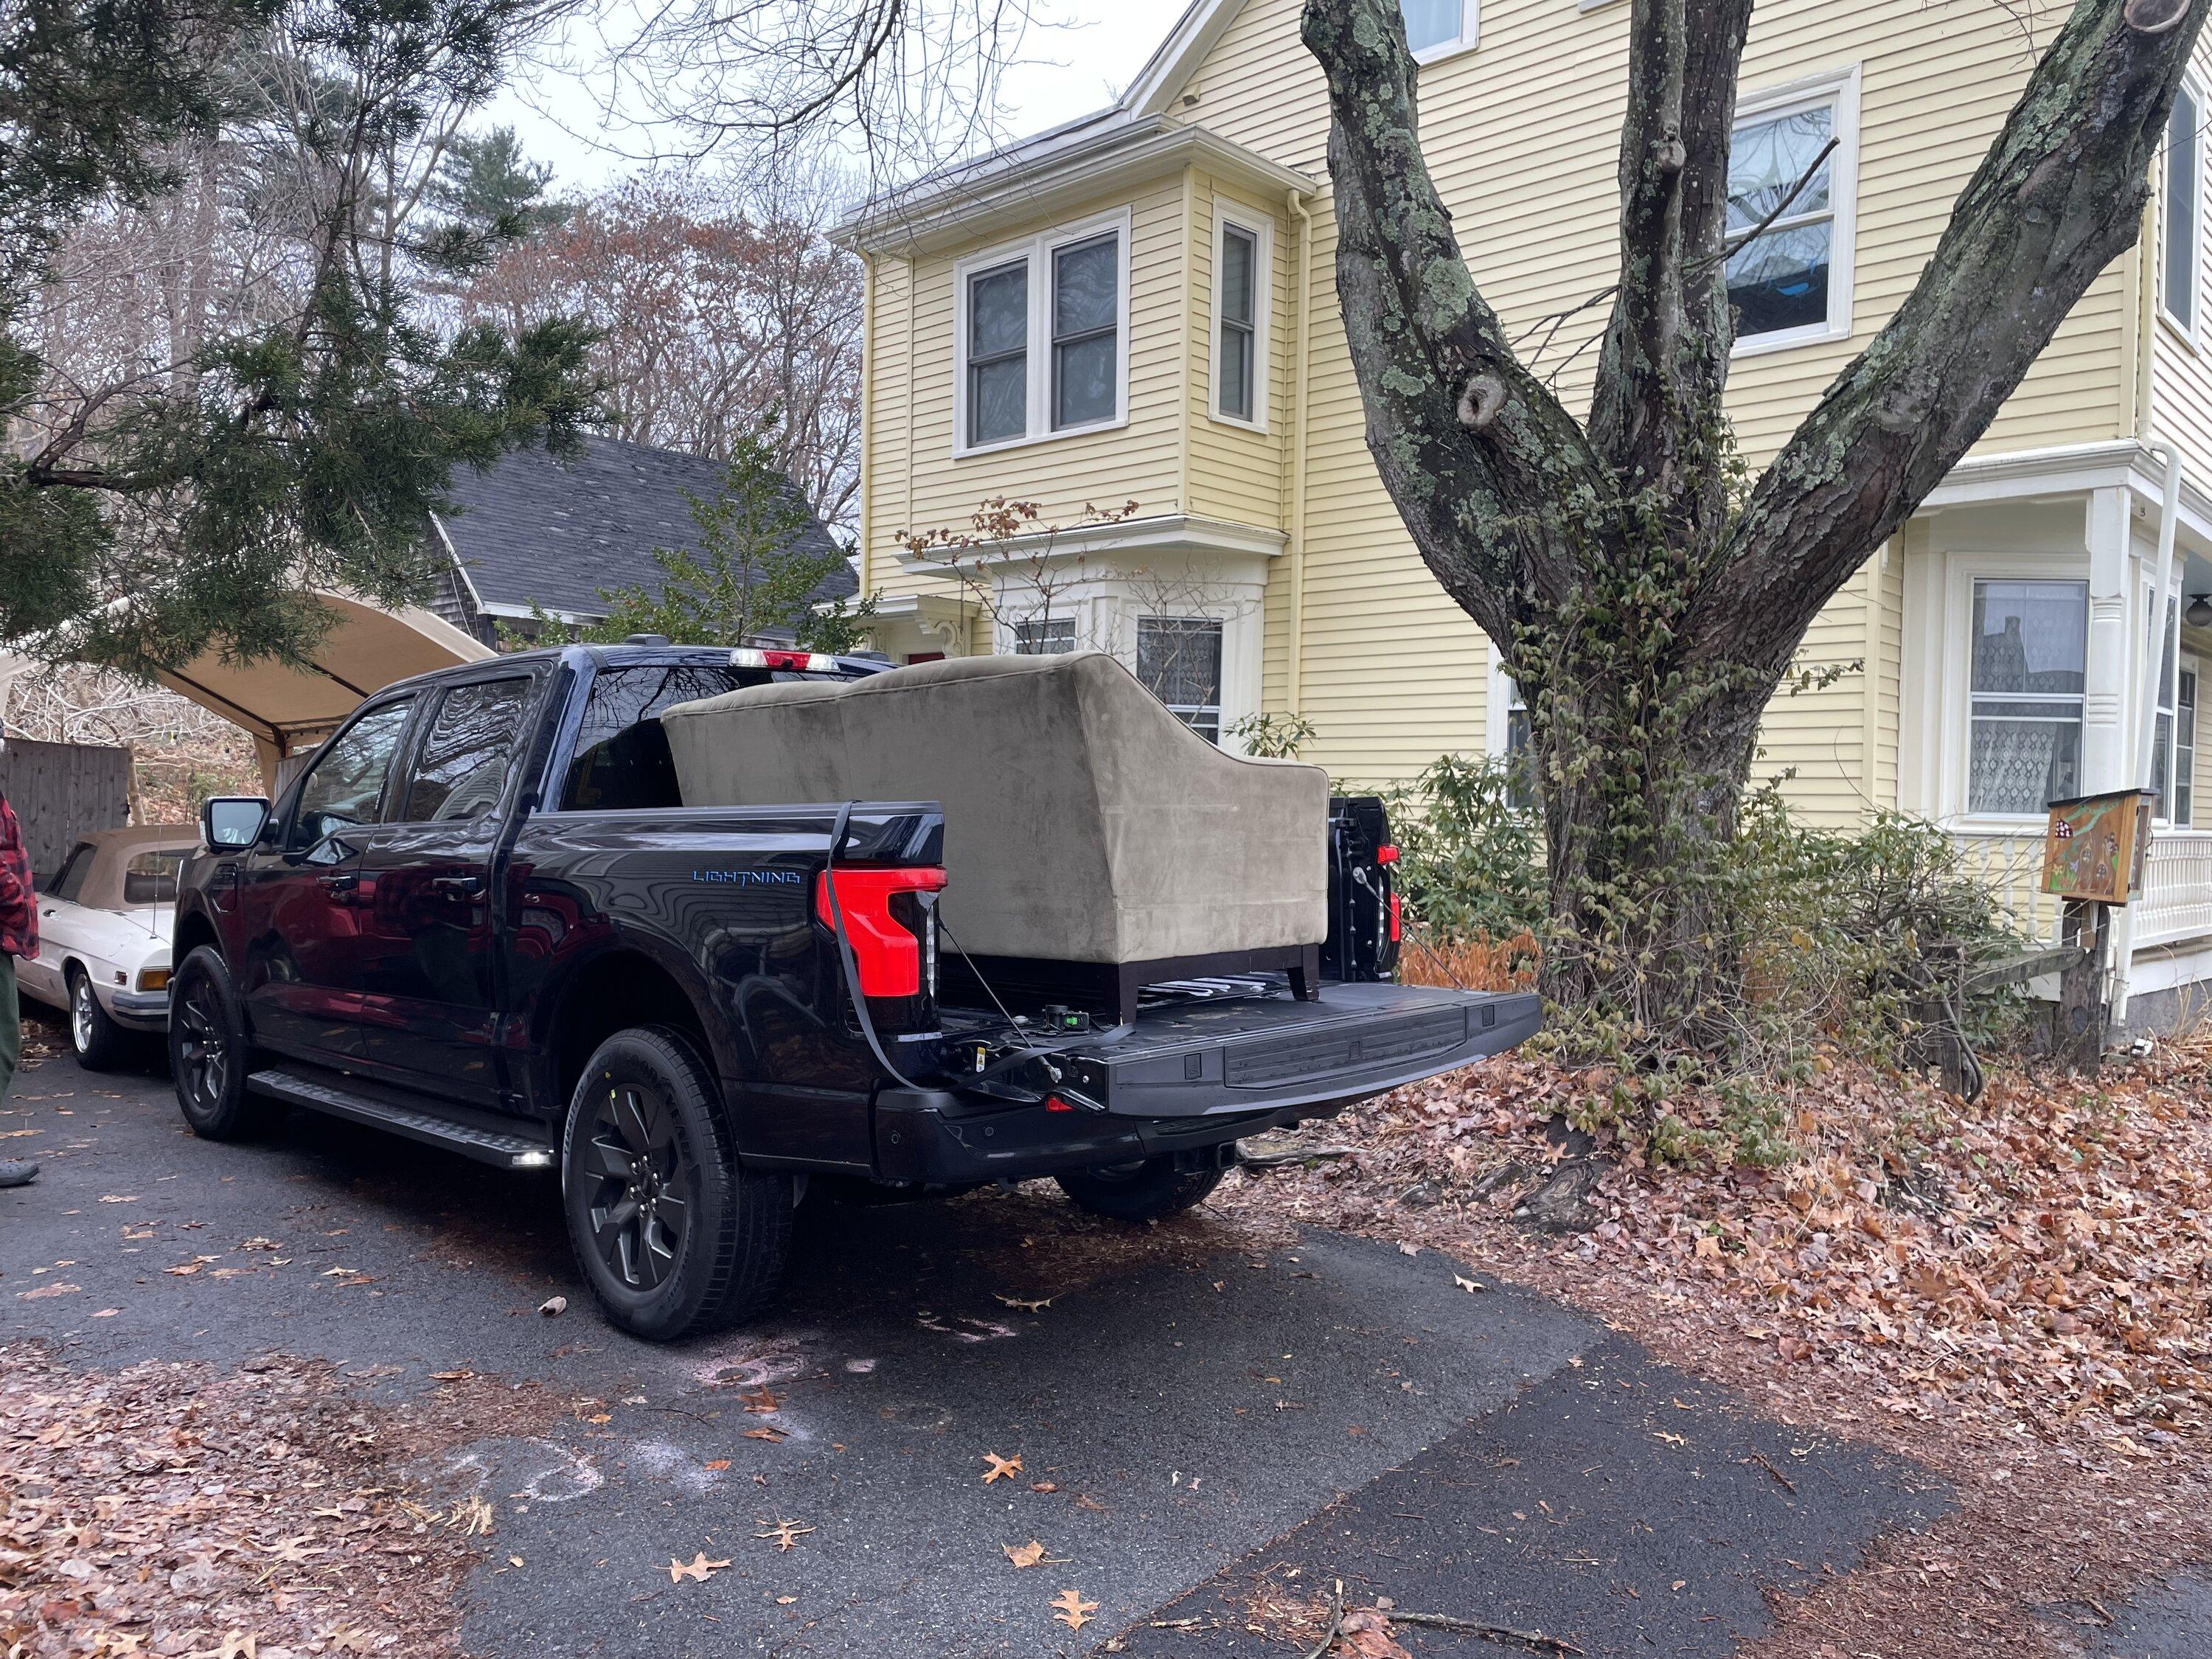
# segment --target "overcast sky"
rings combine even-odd
[[[1035,0],[1036,15],[1048,27],[1032,28],[1018,64],[1007,75],[1006,125],[1010,137],[1041,130],[1109,104],[1135,75],[1182,11],[1186,0]],[[528,85],[509,88],[487,112],[486,125],[515,125],[529,156],[554,164],[556,190],[587,189],[629,173],[640,164],[634,154],[646,144],[635,133],[604,134],[589,71],[565,76],[537,68],[521,77]]]

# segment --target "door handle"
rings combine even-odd
[[[434,890],[443,897],[472,899],[481,896],[485,887],[482,878],[471,875],[461,876],[444,876],[434,878],[431,884]]]
[[[360,884],[358,873],[348,872],[323,874],[318,878],[319,884],[327,892],[335,896],[341,897],[356,893]]]

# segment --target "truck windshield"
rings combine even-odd
[[[565,811],[623,811],[679,807],[682,804],[677,778],[659,715],[674,704],[715,696],[744,687],[775,682],[842,678],[783,670],[745,669],[711,664],[641,664],[602,670],[593,679],[561,798]]]

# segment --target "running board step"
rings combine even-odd
[[[556,1162],[553,1149],[546,1141],[483,1122],[483,1115],[455,1107],[453,1117],[406,1103],[395,1094],[337,1073],[308,1073],[270,1068],[250,1074],[246,1085],[256,1092],[284,1102],[405,1136],[485,1163],[512,1169],[549,1168]]]

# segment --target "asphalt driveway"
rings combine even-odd
[[[1768,1624],[1765,1593],[1850,1568],[1875,1532],[1931,1518],[1946,1498],[1924,1473],[1853,1446],[1764,1422],[1559,1305],[1500,1285],[1470,1293],[1445,1259],[1290,1228],[1265,1240],[1205,1214],[1139,1232],[1090,1221],[1046,1194],[981,1194],[953,1204],[874,1208],[808,1205],[790,1294],[767,1322],[711,1342],[656,1349],[600,1325],[570,1264],[550,1182],[501,1173],[306,1115],[263,1146],[214,1146],[185,1132],[162,1077],[88,1075],[63,1059],[30,1069],[0,1116],[0,1149],[46,1162],[37,1186],[0,1194],[0,1339],[42,1338],[72,1368],[190,1358],[231,1364],[273,1350],[332,1358],[380,1391],[434,1391],[439,1371],[532,1384],[507,1422],[415,1471],[451,1495],[482,1494],[499,1526],[462,1608],[464,1641],[481,1655],[1030,1655],[1109,1650],[1181,1656],[1287,1652],[1263,1608],[1342,1577],[1348,1595],[1560,1636],[1589,1654],[1724,1654]],[[672,1583],[666,1564],[701,1552],[733,1563],[705,1583]],[[1054,1619],[1054,1599],[1071,1589],[1094,1608],[1079,1633]],[[1401,1637],[1421,1652],[1498,1651],[1470,1637]],[[1024,1571],[1005,1553],[1035,1540],[1044,1559]],[[1019,1473],[986,1483],[992,1459],[1018,1460]],[[550,1296],[571,1300],[557,1319],[535,1311]]]

